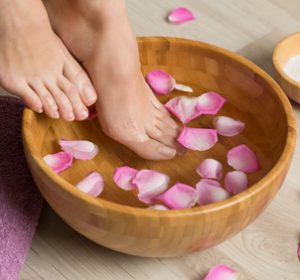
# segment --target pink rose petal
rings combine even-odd
[[[126,190],[132,190],[136,188],[136,185],[133,184],[132,181],[135,177],[138,172],[138,170],[127,166],[123,166],[123,167],[116,168],[114,173],[113,178],[114,181],[121,189]]]
[[[63,151],[67,152],[73,155],[74,158],[84,160],[89,160],[93,158],[97,155],[98,151],[98,146],[93,143],[89,141],[83,140],[60,140],[59,143]]]
[[[247,189],[248,185],[248,180],[247,176],[244,172],[240,171],[230,171],[232,172],[228,172],[225,176],[225,187],[230,193],[237,194]]]
[[[222,96],[215,92],[208,92],[203,94],[198,97],[198,110],[203,114],[209,115],[213,115],[217,114],[222,107],[226,101],[226,99],[222,97]]]
[[[235,169],[241,171],[248,173],[255,172],[261,169],[260,165],[256,155],[249,147],[244,144],[232,148],[232,149],[228,151],[227,158],[228,164]]]
[[[217,133],[215,129],[191,128],[184,126],[178,138],[177,137],[177,141],[185,147],[192,150],[204,151],[209,149],[215,145],[218,140],[218,138]]]
[[[215,127],[217,130],[218,134],[229,137],[237,135],[242,132],[245,126],[245,123],[238,120],[233,119],[229,117],[223,116],[217,116],[219,117],[215,117],[213,122]]]
[[[193,91],[193,89],[189,86],[183,84],[179,84],[177,82],[174,88],[176,89],[176,90],[185,92],[192,93]]]
[[[171,23],[178,24],[184,23],[193,20],[195,20],[195,17],[191,11],[186,8],[182,7],[179,7],[171,11],[169,15],[168,14],[168,19]]]
[[[152,203],[154,198],[161,194],[163,192],[168,188],[169,178],[166,174],[161,173],[157,171],[151,170],[142,170],[137,173],[135,177],[132,181],[132,183],[136,185],[138,189],[138,196],[139,200],[147,204],[148,204]]]
[[[159,204],[155,204],[155,205],[150,206],[146,209],[154,210],[158,210],[162,211],[169,210],[169,208],[163,205]]]
[[[201,162],[197,168],[197,172],[201,177],[209,179],[215,179],[219,180],[222,178],[223,168],[222,164],[218,161],[214,159],[208,158]]]
[[[165,105],[166,108],[178,118],[181,122],[185,124],[197,117],[201,115],[201,113],[198,109],[197,104],[198,101],[196,97],[177,96],[169,100]]]
[[[158,69],[159,70],[154,70],[149,72],[146,76],[146,80],[155,93],[160,95],[164,95],[168,94],[174,89],[176,82],[174,78],[172,76],[167,73],[163,71]]]
[[[104,186],[104,181],[102,175],[97,172],[92,172],[86,177],[76,185],[76,189],[77,188],[81,191],[94,197],[96,197],[102,193]]]
[[[209,273],[207,275],[204,280],[237,280],[237,275],[236,271],[229,267],[223,264],[219,264],[221,265],[214,266],[214,267],[210,269]]]
[[[72,166],[73,158],[74,157],[70,154],[66,152],[60,152],[53,154],[49,154],[43,157],[44,160],[47,164],[55,173],[59,173],[63,171],[69,167]]]
[[[162,202],[166,205],[171,209],[183,209],[190,208],[195,205],[195,204],[197,200],[197,191],[192,187],[188,185],[180,183],[177,183],[174,185],[165,192],[157,197],[156,199]]]
[[[202,179],[196,184],[196,188],[198,195],[198,204],[200,205],[204,205],[224,200],[229,197],[229,193],[223,188],[221,186],[219,182],[214,180],[208,179]]]

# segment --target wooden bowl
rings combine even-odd
[[[300,104],[300,83],[288,76],[283,70],[284,67],[288,60],[292,57],[300,54],[300,33],[295,33],[288,36],[281,40],[276,46],[273,52],[273,64],[275,76],[276,79],[281,86],[285,92],[291,99]]]
[[[147,37],[138,39],[143,73],[159,68],[165,70],[174,76],[179,83],[187,84],[193,87],[195,96],[210,90],[219,92],[229,100],[219,114],[232,116],[245,122],[246,127],[243,133],[235,137],[220,137],[220,141],[210,150],[205,152],[197,152],[189,151],[184,155],[169,161],[149,161],[141,159],[128,149],[109,138],[102,133],[97,120],[70,123],[59,120],[53,120],[25,108],[23,123],[24,144],[27,160],[33,176],[41,192],[49,204],[64,221],[81,234],[101,245],[122,252],[135,255],[151,257],[163,257],[178,256],[213,246],[229,238],[243,229],[256,218],[271,201],[280,187],[287,173],[295,145],[295,120],[291,106],[283,91],[271,77],[258,67],[246,59],[223,49],[211,45],[183,39]],[[261,171],[248,175],[252,186],[244,192],[219,203],[183,210],[157,211],[145,209],[133,193],[120,190],[112,181],[113,170],[119,166],[128,165],[139,169],[146,168],[155,169],[170,175],[172,183],[178,181],[193,185],[200,179],[195,170],[198,163],[208,157],[213,157],[222,162],[226,171],[230,170],[226,162],[226,153],[231,147],[243,143],[248,144],[257,154],[262,166]],[[44,155],[59,151],[58,141],[60,138],[69,139],[86,139],[97,143],[101,152],[91,161],[75,161],[73,167],[59,175],[51,171],[42,159]],[[103,193],[97,198],[91,197],[77,190],[74,185],[94,169],[104,175],[106,185]],[[188,125],[211,127],[213,116],[203,116]],[[161,98],[163,102],[172,97],[182,93],[176,92],[167,97]]]

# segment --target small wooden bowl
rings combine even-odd
[[[273,64],[275,76],[276,79],[281,86],[285,92],[291,99],[300,104],[300,83],[288,76],[283,70],[284,67],[288,60],[292,57],[300,54],[300,33],[295,33],[288,36],[281,40],[276,46],[273,52]]]
[[[229,238],[243,229],[256,218],[271,201],[280,187],[287,173],[295,145],[296,134],[295,120],[291,106],[283,91],[271,77],[258,67],[246,59],[223,49],[211,45],[183,39],[147,37],[138,39],[143,74],[158,68],[165,70],[174,76],[179,83],[187,84],[193,87],[195,96],[210,90],[219,92],[229,100],[219,114],[231,116],[246,122],[246,127],[243,133],[234,137],[219,137],[219,141],[211,150],[204,152],[195,152],[189,151],[184,155],[169,161],[149,161],[141,159],[128,149],[109,138],[102,133],[97,120],[70,123],[59,120],[53,120],[25,108],[23,122],[23,130],[25,153],[33,176],[42,194],[51,206],[66,223],[86,237],[106,247],[129,254],[152,257],[163,257],[178,256],[213,246]],[[226,171],[230,170],[226,161],[226,153],[231,147],[243,143],[248,144],[256,153],[262,166],[261,170],[248,176],[252,186],[244,192],[219,203],[183,210],[157,211],[145,209],[145,205],[139,202],[133,193],[121,190],[111,181],[114,170],[117,166],[129,165],[139,169],[146,168],[155,169],[170,175],[172,183],[178,181],[193,185],[200,179],[195,170],[200,161],[208,157],[213,157],[222,162]],[[86,139],[97,143],[101,152],[91,161],[75,161],[73,167],[58,175],[51,171],[42,158],[46,154],[60,151],[57,141],[61,138],[68,139]],[[74,185],[93,170],[99,171],[104,177],[106,185],[103,193],[97,198],[91,197],[77,190]],[[213,116],[205,116],[191,122],[190,126],[201,126],[212,127]],[[174,92],[169,96],[161,98],[163,102],[182,93]]]

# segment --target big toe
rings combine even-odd
[[[96,92],[86,72],[77,62],[73,61],[65,65],[64,70],[64,75],[70,82],[74,84],[78,91],[80,96],[83,103],[87,106],[93,105],[96,101],[97,97]]]

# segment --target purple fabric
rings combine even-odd
[[[14,280],[19,278],[20,271],[25,259],[35,231],[42,206],[42,198],[35,185],[32,179],[25,160],[22,144],[21,127],[21,122],[23,107],[22,102],[15,98],[4,96],[0,96],[0,280]]]

